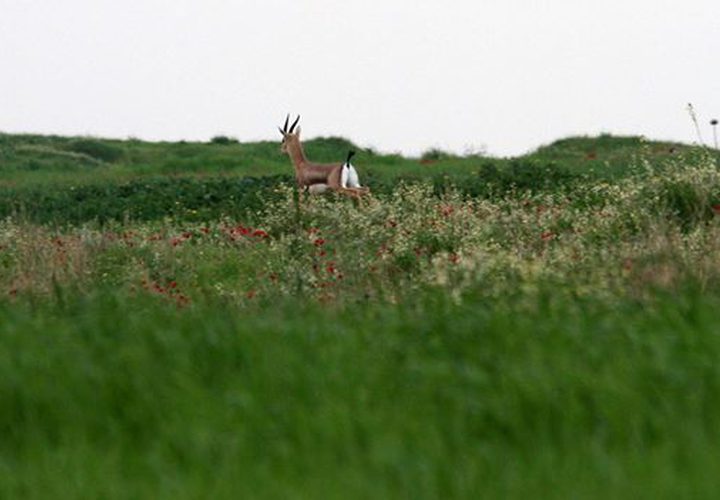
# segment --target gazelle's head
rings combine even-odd
[[[288,147],[295,144],[299,145],[300,137],[300,128],[298,124],[300,118],[299,114],[288,130],[288,127],[290,115],[288,114],[282,128],[278,127],[281,134],[282,134],[283,138],[281,145],[281,152],[288,154]]]

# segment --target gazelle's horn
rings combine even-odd
[[[288,133],[292,134],[294,130],[300,119],[300,115],[298,115],[298,116],[291,126]]]
[[[289,120],[289,113],[288,113],[283,127],[281,131],[283,134],[287,133],[288,126]]]

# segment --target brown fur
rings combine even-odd
[[[300,189],[307,189],[316,184],[326,184],[330,189],[343,194],[355,197],[359,197],[369,193],[368,188],[343,188],[341,185],[341,170],[344,163],[322,164],[310,162],[305,155],[300,139],[300,127],[293,133],[283,133],[283,140],[280,151],[289,155],[293,164],[295,171],[296,181]]]

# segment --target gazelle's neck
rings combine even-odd
[[[307,162],[304,151],[301,144],[298,139],[298,141],[294,141],[287,144],[287,150],[292,162],[297,169],[302,165]]]

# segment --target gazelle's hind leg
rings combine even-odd
[[[367,192],[366,188],[349,187],[351,176],[351,168],[354,170],[348,163],[342,165],[339,169],[332,172],[328,178],[328,182],[327,184],[328,188],[333,190],[339,193],[353,198],[358,199]],[[356,172],[354,176],[358,176]]]
[[[360,185],[360,178],[357,173],[357,171],[352,165],[348,165],[348,189],[352,189],[356,192],[358,197],[364,196],[371,193],[369,189]]]

